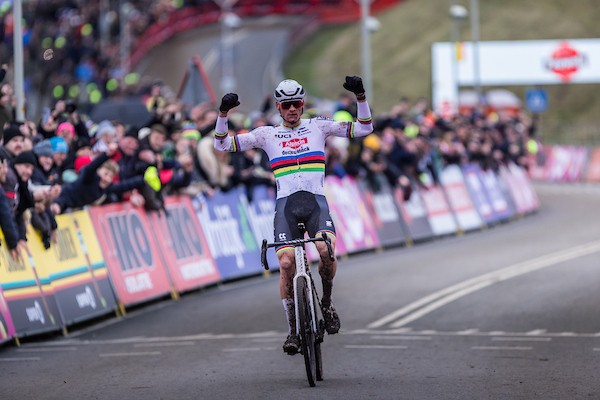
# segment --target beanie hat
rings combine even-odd
[[[139,139],[138,136],[139,129],[133,125],[126,130],[125,137],[132,137],[136,139]]]
[[[99,139],[100,138],[106,134],[114,134],[115,132],[115,128],[113,124],[109,121],[107,120],[102,120],[98,125],[95,133],[95,137]]]
[[[34,151],[23,151],[13,159],[13,163],[14,165],[19,164],[30,164],[34,166],[38,165],[37,164],[36,158],[34,153],[32,152]]]
[[[49,139],[52,148],[52,152],[55,153],[68,153],[68,146],[64,138],[60,137],[53,137]]]
[[[3,139],[4,137],[4,144],[7,144],[9,141],[18,136],[24,137],[23,133],[16,127],[14,126],[10,126],[5,129],[4,130]]]
[[[67,122],[62,122],[64,123],[59,124],[57,129],[56,132],[57,134],[63,130],[67,130],[70,134],[72,136],[74,136],[75,132],[75,128],[74,127],[71,123]]]
[[[33,151],[38,157],[43,156],[48,157],[52,157],[52,146],[49,140],[43,140],[35,145],[33,148]]]

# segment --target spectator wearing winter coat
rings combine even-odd
[[[109,159],[116,153],[118,147],[116,143],[111,143],[107,151],[96,156],[91,163],[84,167],[75,181],[64,185],[61,194],[51,205],[51,209],[55,214],[59,214],[69,208],[81,208],[87,205],[98,205],[103,203],[107,197],[113,194],[117,195],[135,189],[140,189],[144,183],[144,179],[141,175],[118,183],[113,183],[115,177],[119,172],[118,164],[114,161]]]
[[[10,254],[14,260],[19,258],[18,246],[19,238],[17,229],[15,223],[12,209],[3,186],[0,189],[0,227],[2,230],[4,236],[4,240],[8,247]],[[5,184],[9,167],[7,160],[2,160],[0,163],[0,186]]]
[[[3,144],[0,148],[0,157],[7,160],[12,161],[14,157],[21,153],[24,149],[24,136],[17,126],[9,125],[4,131],[4,139]]]
[[[26,227],[23,215],[26,210],[34,206],[34,195],[29,191],[28,184],[36,163],[35,155],[30,151],[21,152],[21,153],[13,159],[9,166],[5,182],[3,182],[3,188],[6,194],[10,208],[12,211],[12,217],[17,230],[19,243],[26,247],[27,236],[26,238]]]

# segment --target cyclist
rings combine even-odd
[[[315,238],[323,232],[330,236],[332,248],[335,249],[335,229],[324,194],[325,156],[324,150],[326,138],[331,135],[350,138],[366,136],[373,131],[372,119],[361,77],[347,75],[343,87],[357,96],[357,122],[337,122],[323,117],[302,119],[305,94],[304,88],[295,80],[287,79],[281,82],[274,91],[275,105],[283,121],[281,125],[259,127],[245,134],[228,135],[227,112],[240,104],[237,93],[228,93],[223,96],[215,129],[214,148],[221,151],[238,152],[254,148],[263,149],[268,156],[276,180],[277,194],[274,221],[275,240],[283,241],[301,237],[296,224],[299,219],[305,223],[308,234]],[[298,353],[300,345],[295,326],[295,308],[293,292],[293,279],[295,272],[295,255],[293,246],[283,246],[276,249],[280,267],[280,294],[288,322],[289,333],[282,350],[291,355]],[[330,260],[325,242],[315,242],[320,255],[319,268],[323,289],[322,308],[326,331],[330,334],[338,333],[341,322],[331,300],[333,281],[338,263]]]

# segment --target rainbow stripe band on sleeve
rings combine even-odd
[[[358,117],[357,119],[359,123],[364,124],[368,124],[372,123],[372,117],[366,118],[362,118]]]
[[[352,122],[348,122],[346,134],[347,137],[351,139],[355,137],[354,128],[354,123]]]
[[[238,139],[237,135],[231,137],[231,143],[232,141],[230,152],[238,152],[240,148],[239,140]]]
[[[215,131],[214,136],[217,139],[223,139],[228,136],[228,132],[223,133],[219,133]]]
[[[286,245],[276,248],[276,254],[278,254],[283,251],[289,250],[294,251],[294,247],[290,245]]]

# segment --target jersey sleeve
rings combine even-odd
[[[240,152],[255,148],[261,148],[257,139],[257,133],[259,132],[259,128],[244,134],[238,134],[231,136],[228,135],[228,129],[227,118],[218,116],[216,124],[214,138],[214,149],[225,152]]]
[[[348,138],[363,137],[373,132],[373,127],[371,113],[367,101],[359,101],[357,104],[357,122],[340,122],[324,119],[318,120],[321,129],[327,136],[331,135]]]

